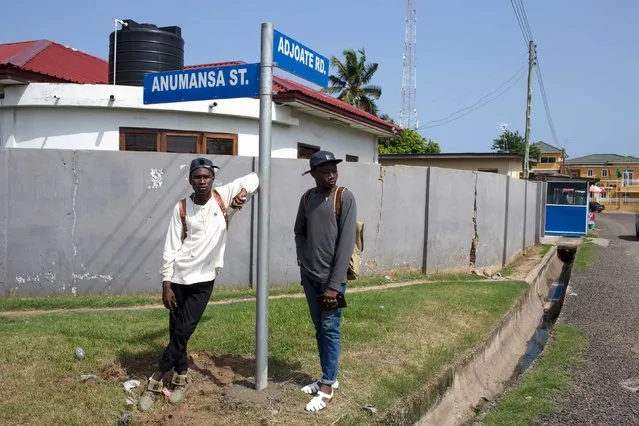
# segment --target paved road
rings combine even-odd
[[[542,423],[548,425],[639,425],[639,394],[623,388],[621,383],[629,379],[636,379],[639,387],[639,240],[635,238],[634,215],[609,213],[598,215],[597,228],[601,229],[599,236],[610,240],[610,246],[601,250],[599,258],[585,273],[573,272],[570,285],[577,295],[567,297],[559,322],[575,325],[585,331],[588,343],[587,359],[588,363],[583,375],[576,383],[564,411]]]

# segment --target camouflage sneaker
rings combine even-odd
[[[151,410],[158,395],[161,395],[163,390],[164,385],[162,380],[158,381],[150,377],[140,398],[138,405],[138,409],[141,411],[146,412]]]
[[[181,402],[185,399],[187,390],[190,386],[190,380],[187,376],[187,374],[181,375],[174,373],[171,383],[173,387],[169,400],[170,404],[177,404]]]

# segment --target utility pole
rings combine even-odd
[[[530,142],[531,120],[532,94],[533,76],[533,71],[535,63],[535,47],[534,43],[531,39],[529,42],[529,59],[528,82],[526,114],[525,144],[524,167],[524,179],[529,179],[529,154]]]

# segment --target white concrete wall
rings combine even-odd
[[[142,88],[121,86],[60,84],[39,83],[7,88],[4,99],[0,99],[0,147],[17,148],[84,149],[119,150],[119,127],[155,128],[171,130],[238,134],[238,154],[244,156],[258,156],[259,100],[246,98],[214,101],[218,104],[213,107],[213,101],[203,101],[153,105],[144,105],[142,101]],[[315,145],[333,152],[342,159],[346,154],[358,156],[361,162],[374,163],[377,159],[376,135],[332,123],[328,120],[302,113],[287,106],[273,104],[272,152],[274,157],[297,158],[297,143]]]

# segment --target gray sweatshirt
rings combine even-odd
[[[326,284],[331,288],[337,290],[346,280],[349,262],[355,246],[356,220],[357,215],[355,198],[351,192],[346,189],[342,192],[342,202],[339,225],[334,210],[334,200],[336,187],[329,196],[324,195],[313,189],[304,206],[304,194],[300,201],[298,212],[294,228],[297,258],[303,271],[315,281]]]

